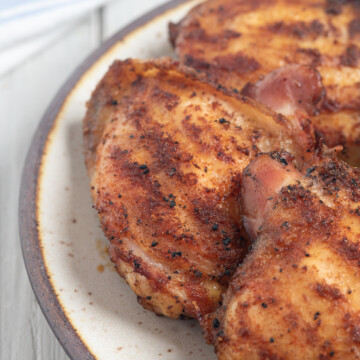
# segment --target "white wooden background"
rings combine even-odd
[[[23,163],[34,132],[49,103],[63,83],[84,59],[107,38],[142,14],[166,2],[168,0],[114,0],[104,7],[72,24],[71,28],[53,43],[0,78],[0,360],[22,359],[51,360],[63,360],[68,358],[51,331],[36,301],[29,283],[22,257],[18,232],[18,197]]]

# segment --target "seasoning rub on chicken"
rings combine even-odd
[[[312,119],[318,136],[323,138],[329,147],[341,145],[345,148],[341,155],[345,161],[354,165],[360,165],[360,94],[359,90],[360,76],[360,1],[350,0],[208,0],[192,9],[188,15],[178,24],[170,24],[170,37],[181,63],[196,69],[204,75],[208,80],[239,92],[249,82],[256,83],[263,76],[280,67],[291,64],[309,65],[317,69],[321,75],[326,91],[327,97],[318,115]]]
[[[215,344],[219,360],[251,360],[274,359],[280,360],[325,359],[355,360],[360,358],[360,170],[353,168],[338,160],[331,150],[324,153],[319,152],[310,166],[301,173],[294,169],[287,154],[281,154],[277,156],[261,155],[246,168],[243,174],[242,200],[247,224],[254,241],[253,248],[232,278],[222,306],[218,311],[202,320],[208,340]]]
[[[171,317],[200,317],[213,311],[218,307],[229,280],[248,250],[248,242],[244,236],[241,207],[238,198],[240,192],[242,171],[257,154],[273,151],[287,151],[295,155],[295,163],[300,167],[314,151],[314,141],[310,126],[299,126],[299,122],[290,120],[249,99],[222,89],[216,89],[168,58],[144,62],[135,60],[115,61],[92,94],[84,122],[85,154],[94,203],[103,229],[110,242],[110,255],[119,272],[138,296],[140,303],[146,308]],[[314,96],[302,97],[317,103],[317,94],[323,93],[315,75]]]

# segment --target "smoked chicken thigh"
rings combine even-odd
[[[192,9],[188,15],[178,24],[170,24],[170,37],[181,63],[199,70],[210,81],[239,92],[249,82],[255,83],[265,75],[280,67],[290,64],[310,65],[320,72],[327,94],[327,98],[317,116],[313,118],[313,123],[319,137],[323,137],[329,148],[340,144],[345,148],[341,155],[344,160],[354,165],[360,165],[360,18],[360,1],[350,0],[208,0]]]
[[[115,61],[92,94],[84,122],[85,159],[91,181],[92,196],[104,231],[110,242],[109,253],[118,270],[138,296],[140,303],[146,308],[171,317],[200,317],[216,309],[232,275],[248,250],[248,244],[244,236],[241,206],[238,201],[242,171],[257,154],[272,151],[288,151],[295,155],[295,161],[299,168],[315,148],[310,126],[303,127],[239,94],[229,94],[225,89],[216,89],[170,59],[161,59],[153,61]]]
[[[202,324],[208,340],[215,344],[219,360],[250,360],[273,359],[280,360],[331,359],[352,360],[360,358],[360,170],[353,168],[338,160],[334,154],[327,150],[324,154],[318,154],[312,164],[300,174],[291,164],[291,159],[282,154],[261,155],[246,168],[243,174],[242,197],[244,214],[254,242],[253,248],[232,278],[222,306],[218,311],[204,318]]]

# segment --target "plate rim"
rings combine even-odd
[[[163,13],[192,0],[172,0],[159,6],[136,19],[113,35],[92,52],[72,73],[58,91],[48,106],[37,127],[32,137],[31,143],[26,156],[21,177],[19,201],[19,230],[22,253],[28,277],[35,297],[52,331],[70,359],[74,360],[81,359],[92,360],[96,358],[72,325],[59,301],[48,276],[41,247],[38,228],[37,206],[38,192],[38,181],[41,180],[42,159],[45,154],[47,142],[55,123],[56,119],[68,97],[86,72],[108,51],[117,43],[134,31],[154,20]]]

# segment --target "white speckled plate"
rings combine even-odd
[[[20,231],[24,257],[30,280],[41,307],[51,327],[71,359],[165,359],[170,360],[199,359],[215,359],[212,347],[205,344],[200,328],[195,321],[172,320],[157,316],[145,310],[137,303],[135,295],[115,271],[107,256],[107,242],[100,228],[96,212],[92,209],[89,187],[82,151],[82,121],[85,111],[85,102],[114,59],[159,57],[173,54],[168,42],[167,25],[169,21],[178,21],[197,1],[184,2],[176,0],[148,14],[114,36],[92,55],[73,75],[60,91],[48,109],[33,140],[24,169],[20,199]]]

